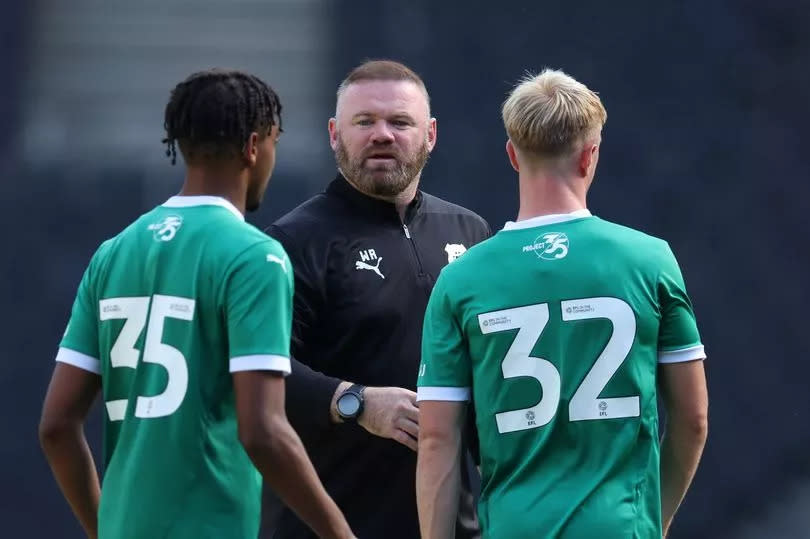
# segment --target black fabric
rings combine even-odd
[[[394,441],[373,436],[356,424],[331,424],[329,413],[330,401],[341,379],[369,386],[397,386],[415,390],[420,355],[422,323],[429,295],[441,268],[449,263],[448,245],[459,244],[469,248],[492,234],[486,222],[475,213],[420,191],[401,219],[393,204],[368,197],[352,187],[341,175],[326,189],[272,224],[266,231],[284,245],[295,269],[295,290],[292,352],[294,359],[291,375],[287,379],[287,412],[291,423],[300,435],[324,485],[346,515],[355,533],[362,538],[410,539],[419,538],[415,491],[416,453]],[[266,488],[262,538],[297,539],[315,537],[292,512],[279,506],[272,493]],[[464,539],[480,537],[474,505],[479,481],[470,455],[464,458],[462,495],[457,536]],[[478,440],[474,431],[465,433],[465,443]]]

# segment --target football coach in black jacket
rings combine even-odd
[[[420,174],[436,141],[436,120],[430,117],[428,94],[421,78],[406,66],[392,61],[369,61],[355,68],[338,88],[336,115],[329,122],[330,140],[340,172],[325,190],[285,215],[266,230],[284,246],[294,267],[295,285],[292,350],[293,366],[286,383],[287,415],[301,437],[323,483],[360,539],[418,539],[419,533],[415,493],[415,480],[418,416],[414,390],[420,358],[422,321],[429,296],[440,270],[474,244],[490,237],[489,225],[475,213],[418,190]],[[301,539],[315,537],[289,509],[280,508],[269,492],[266,496],[262,538]],[[471,488],[475,469],[466,453],[456,537],[466,539],[480,537]]]

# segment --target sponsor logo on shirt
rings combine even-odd
[[[382,257],[378,257],[374,249],[367,249],[359,251],[360,260],[356,261],[355,266],[355,270],[368,270],[373,272],[383,279],[386,279],[380,268],[380,264],[382,260]],[[377,263],[372,264],[373,260]]]
[[[538,258],[548,260],[556,260],[564,258],[569,253],[569,239],[565,233],[552,232],[548,232],[537,237],[532,244],[524,246],[522,252],[533,252]]]
[[[273,254],[267,254],[266,257],[266,261],[268,262],[272,262],[280,265],[285,274],[287,271],[286,264],[285,260]]]
[[[167,242],[172,240],[175,236],[182,224],[182,217],[175,215],[169,215],[159,222],[149,225],[148,230],[153,230],[153,240],[158,241]]]
[[[565,309],[567,314],[577,314],[593,312],[597,310],[589,304],[581,304],[579,305],[574,305],[570,306]]]
[[[192,313],[192,308],[188,304],[184,303],[172,303],[168,306],[171,311],[185,313]]]
[[[512,323],[511,322],[511,318],[508,316],[500,316],[498,317],[493,317],[483,320],[482,325],[486,327]]]

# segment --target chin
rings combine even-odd
[[[263,195],[256,196],[252,196],[251,197],[249,193],[246,200],[245,207],[246,212],[253,212],[257,210],[260,206],[262,201]]]
[[[259,209],[264,197],[267,184],[265,184],[265,188],[257,192],[248,192],[247,195],[245,208],[247,212],[253,212]]]
[[[388,174],[397,169],[397,165],[382,165],[380,166],[368,167],[364,167],[366,174],[374,176],[384,176]]]

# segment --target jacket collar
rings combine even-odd
[[[356,209],[368,216],[375,216],[386,220],[395,219],[400,223],[399,216],[393,203],[368,196],[358,190],[346,180],[340,171],[334,180],[327,186],[326,195],[335,196],[346,202]],[[416,195],[406,210],[405,217],[405,223],[409,223],[422,209],[424,198],[422,191],[418,189]]]

